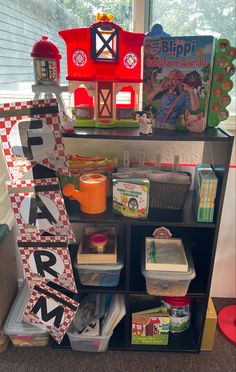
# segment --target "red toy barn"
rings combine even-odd
[[[141,75],[141,47],[143,43],[144,34],[125,31],[118,25],[112,22],[106,21],[101,21],[93,24],[89,27],[59,31],[59,35],[63,38],[66,43],[67,51],[67,56],[69,91],[74,92],[75,100],[75,106],[84,108],[94,106],[95,118],[101,122],[107,122],[117,119],[131,119],[131,111],[138,110],[138,105],[139,83],[142,82]],[[122,92],[129,96],[129,102],[123,104],[117,100],[117,94]],[[76,93],[77,87],[81,89]],[[82,95],[81,87],[84,90]]]

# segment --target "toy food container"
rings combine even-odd
[[[22,322],[23,312],[30,295],[30,290],[26,281],[22,285],[14,302],[4,326],[4,332],[10,337],[11,341],[14,346],[47,346],[49,337],[46,326],[44,325],[34,325],[27,323]]]
[[[75,266],[78,271],[80,281],[82,285],[95,286],[114,287],[118,285],[120,276],[121,269],[123,268],[123,263],[116,263],[118,264],[104,265],[101,264],[97,265],[90,265],[76,264]]]
[[[72,349],[76,351],[95,352],[103,352],[107,350],[110,338],[112,334],[102,336],[100,335],[96,336],[88,335],[81,335],[77,332],[74,330],[73,325],[68,328],[67,334],[69,338],[71,346]]]
[[[146,289],[148,294],[158,296],[185,296],[187,293],[189,285],[192,279],[196,277],[193,261],[190,253],[185,246],[185,251],[188,263],[188,268],[187,272],[173,271],[150,270],[146,270],[145,268],[144,253],[142,256],[142,274],[144,275],[146,282]]]
[[[163,303],[167,308],[170,318],[170,332],[174,333],[178,332],[182,332],[186,330],[190,326],[191,318],[191,301],[189,297],[185,296],[186,297],[163,297],[162,300]]]

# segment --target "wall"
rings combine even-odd
[[[7,2],[4,0],[0,0],[0,92],[3,91],[30,88],[34,80],[33,65],[33,61],[30,55],[34,42],[40,39],[42,35],[47,35],[58,47],[62,56],[61,65],[61,69],[62,83],[65,83],[66,69],[66,62],[65,43],[57,34],[58,30],[63,29],[67,29],[71,27],[78,27],[77,21],[68,13],[54,0],[12,0]]]
[[[236,146],[235,139],[232,153],[231,162],[234,166],[229,171],[228,180],[226,189],[219,234],[212,281],[211,292],[211,297],[236,297],[236,217],[236,167]],[[231,131],[234,136],[236,135],[236,131]]]

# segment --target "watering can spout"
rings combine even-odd
[[[74,199],[82,205],[86,204],[88,200],[88,196],[86,192],[75,189],[74,185],[72,184],[66,184],[63,188],[63,195],[68,197],[72,197]]]

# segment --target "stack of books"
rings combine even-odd
[[[197,216],[197,222],[213,222],[215,201],[216,194],[218,182],[218,180],[212,168],[209,164],[198,164],[195,171],[194,190],[194,206]]]

